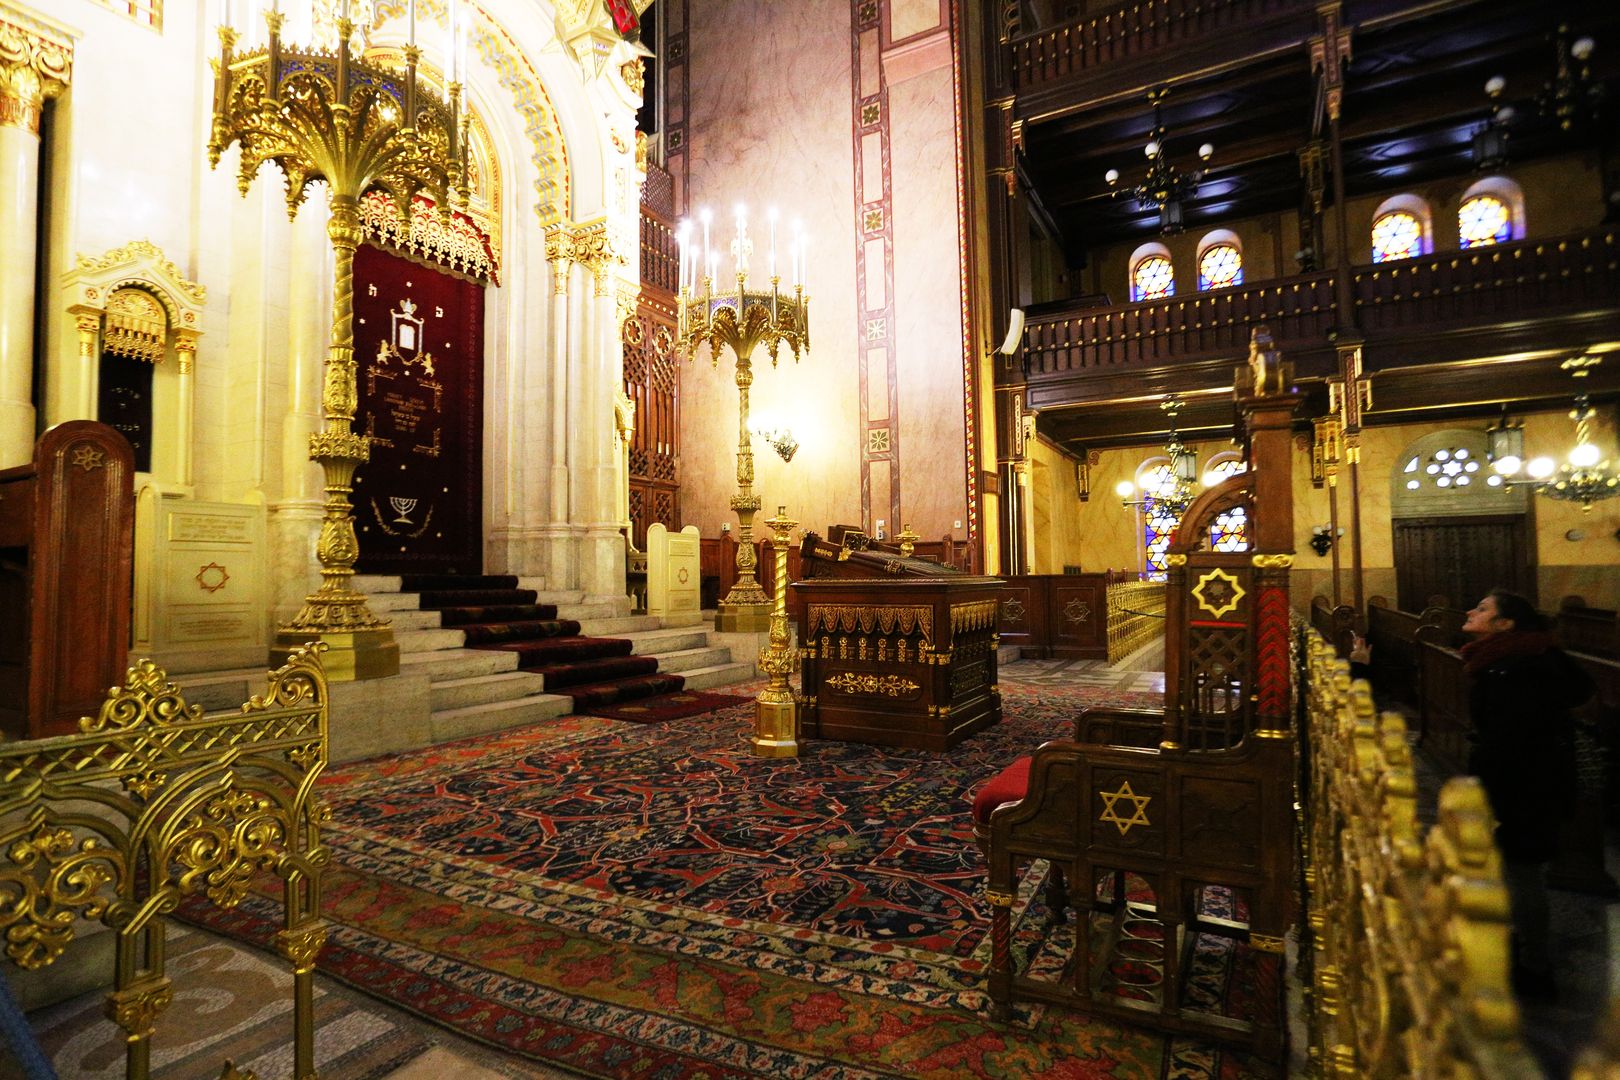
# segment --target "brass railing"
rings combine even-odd
[[[1108,661],[1114,664],[1164,634],[1165,586],[1162,582],[1127,581],[1110,583],[1107,587],[1107,639]]]
[[[284,882],[285,923],[274,944],[293,969],[294,1077],[313,1078],[313,973],[327,934],[319,917],[321,873],[329,858],[318,831],[330,812],[313,790],[328,756],[328,685],[316,649],[296,649],[284,666],[269,675],[268,689],[235,712],[203,716],[201,707],[188,705],[164,671],[146,659],[129,669],[124,687],[111,689],[97,717],[81,720],[81,734],[0,745],[0,936],[6,957],[27,971],[54,963],[73,942],[77,919],[98,920],[117,936],[107,1014],[125,1033],[127,1078],[147,1080],[154,1025],[175,994],[165,971],[165,918],[186,898],[200,895],[221,908],[239,905],[257,874],[271,871]],[[251,1077],[227,1063],[222,1077]]]
[[[1349,679],[1349,669],[1320,634],[1308,630],[1310,776],[1304,810],[1306,907],[1312,974],[1310,1050],[1318,1075],[1329,1077],[1540,1077],[1542,1072],[1520,1039],[1520,1015],[1509,985],[1509,903],[1492,834],[1494,824],[1483,790],[1475,778],[1455,777],[1441,789],[1437,823],[1425,831],[1417,825],[1416,785],[1405,723],[1397,713],[1375,714],[1369,685]]]

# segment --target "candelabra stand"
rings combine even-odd
[[[232,143],[240,144],[239,187],[244,196],[263,163],[275,162],[285,174],[289,215],[295,214],[311,182],[324,180],[328,189],[328,234],[336,256],[331,338],[323,378],[324,429],[310,435],[311,456],[324,470],[325,513],[316,550],[323,580],[291,622],[279,628],[270,663],[283,663],[294,649],[316,638],[328,644],[325,662],[329,680],[365,679],[398,674],[398,650],[389,621],[372,614],[364,596],[350,587],[359,551],[350,499],[355,469],[369,459],[369,439],[351,430],[357,403],[356,365],[353,354],[353,256],[363,236],[358,210],[360,197],[375,187],[388,191],[399,213],[409,215],[418,192],[430,195],[442,215],[466,193],[466,120],[461,114],[459,84],[451,82],[448,102],[417,91],[418,47],[405,48],[405,74],[351,58],[352,19],[337,18],[337,43],[333,52],[281,42],[282,16],[274,9],[265,15],[269,33],[267,47],[236,56],[237,31],[220,27],[221,54],[215,63],[214,113],[208,153],[213,166]]]
[[[715,629],[728,632],[759,632],[769,628],[771,603],[756,579],[757,561],[753,545],[753,521],[762,501],[753,491],[754,468],[749,425],[749,390],[753,380],[751,357],[758,345],[766,346],[774,368],[781,345],[789,346],[796,362],[809,349],[808,300],[802,285],[795,286],[791,295],[781,293],[778,277],[772,275],[770,292],[749,292],[746,273],[737,272],[735,292],[714,293],[712,276],[703,277],[703,294],[694,297],[688,287],[680,291],[679,339],[689,358],[695,355],[697,346],[707,341],[713,364],[718,365],[722,347],[730,348],[735,358],[735,377],[739,395],[739,435],[736,472],[739,492],[729,501],[739,520],[736,582],[719,606]]]
[[[785,506],[779,506],[776,516],[764,521],[774,534],[771,542],[775,553],[775,587],[774,606],[770,616],[768,645],[761,650],[758,666],[770,676],[770,682],[756,697],[756,730],[752,743],[755,755],[767,757],[797,757],[797,700],[787,678],[798,663],[798,651],[790,647],[786,607],[787,573],[787,554],[790,532],[799,523],[786,517]]]

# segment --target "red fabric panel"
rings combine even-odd
[[[985,823],[993,811],[1005,804],[1022,800],[1027,795],[1032,755],[1020,758],[982,786],[975,795],[973,805],[973,817],[976,822]]]
[[[353,498],[360,548],[357,570],[370,573],[480,573],[482,568],[482,447],[484,290],[482,286],[364,243],[355,257],[354,333],[359,399],[355,429],[374,436],[370,462],[358,470]],[[390,354],[379,359],[379,349],[386,344]]]

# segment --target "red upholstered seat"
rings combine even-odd
[[[973,817],[976,824],[982,826],[986,824],[990,815],[1000,806],[1023,799],[1027,793],[1032,756],[1025,756],[1018,759],[977,790],[973,804]]]

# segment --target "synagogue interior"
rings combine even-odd
[[[1620,1059],[1620,5],[1548,0],[0,0],[0,1078],[877,1078],[1618,1077]]]

